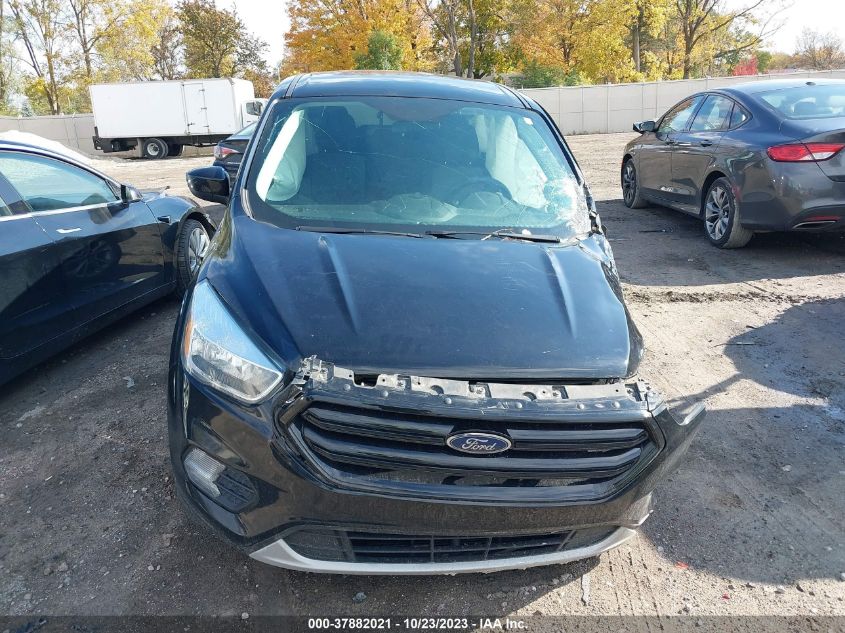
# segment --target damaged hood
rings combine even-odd
[[[443,377],[520,379],[529,378],[609,378],[627,376],[635,370],[641,354],[641,339],[626,310],[610,258],[601,248],[600,235],[566,246],[494,240],[423,239],[373,235],[326,234],[282,229],[242,217],[226,218],[205,274],[244,326],[267,344],[291,368],[309,355],[366,374],[393,373]]]

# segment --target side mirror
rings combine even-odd
[[[121,200],[124,204],[128,204],[132,202],[143,200],[142,194],[135,188],[128,184],[120,183],[120,196]]]
[[[186,177],[187,183],[191,192],[199,198],[208,201],[223,204],[227,204],[230,196],[230,186],[228,174],[222,167],[216,166],[195,169],[187,172]]]
[[[654,132],[656,128],[656,122],[652,120],[642,122],[634,123],[633,127],[633,131],[640,133]]]

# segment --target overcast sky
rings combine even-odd
[[[790,53],[794,51],[796,39],[804,27],[825,32],[834,31],[845,41],[845,0],[792,0],[791,4],[776,20],[784,25],[769,39],[767,48]],[[269,45],[267,57],[272,64],[277,64],[283,54],[283,37],[289,26],[287,17],[285,0],[216,0],[218,6],[229,7],[236,5],[238,12],[251,31],[266,41]],[[732,6],[742,6],[752,0],[727,0]]]

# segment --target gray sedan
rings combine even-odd
[[[642,134],[626,146],[620,174],[625,205],[635,209],[652,203],[677,209],[702,219],[707,239],[718,248],[744,247],[757,231],[845,231],[845,130],[845,82],[832,80],[779,80],[755,82],[696,94],[678,103],[658,120],[634,124],[634,130]]]

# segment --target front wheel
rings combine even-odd
[[[712,183],[705,197],[704,212],[704,223],[705,233],[710,243],[720,248],[739,248],[745,246],[753,236],[753,232],[743,227],[740,222],[739,215],[739,208],[735,198],[731,184],[726,178],[719,178]]]
[[[642,208],[647,206],[647,203],[640,194],[637,172],[634,163],[633,159],[629,158],[623,165],[622,169],[621,182],[624,202],[628,208]]]
[[[206,256],[210,243],[210,238],[207,228],[199,221],[192,219],[186,219],[178,239],[177,254],[177,293],[181,296],[194,280]]]

